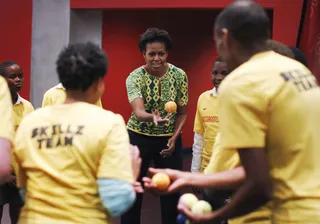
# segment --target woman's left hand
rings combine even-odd
[[[165,157],[171,156],[174,151],[175,147],[176,139],[178,138],[174,137],[171,137],[168,141],[167,145],[168,147],[167,149],[163,149],[160,153],[160,155],[164,156]]]

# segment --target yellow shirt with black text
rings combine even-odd
[[[18,188],[26,188],[26,202],[21,212],[19,223],[71,223],[78,224],[92,223],[99,224],[112,223],[99,197],[97,178],[112,178],[122,180],[130,183],[134,182],[129,145],[129,138],[124,121],[121,116],[84,102],[55,105],[39,109],[27,116],[21,123],[16,135],[15,143],[14,156],[19,165],[16,170]]]
[[[255,55],[228,75],[221,85],[219,91],[219,100],[223,101],[218,111],[220,121],[221,141],[221,147],[228,150],[251,148],[265,148],[270,170],[273,186],[272,215],[273,223],[318,223],[320,219],[320,167],[319,159],[320,155],[320,140],[319,136],[320,130],[320,89],[315,78],[305,66],[296,61],[280,55],[271,51]]]
[[[207,166],[210,160],[212,154],[212,150],[217,132],[218,132],[219,126],[217,113],[218,101],[216,89],[212,89],[201,94],[198,100],[197,109],[194,124],[194,132],[197,133],[202,134],[204,142],[202,151],[200,172],[202,173]]]

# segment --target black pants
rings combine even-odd
[[[164,158],[160,155],[161,150],[168,148],[167,143],[170,137],[154,137],[142,135],[131,131],[129,131],[130,140],[131,144],[139,146],[140,151],[140,155],[142,159],[141,172],[140,171],[139,181],[141,181],[147,174],[151,161],[153,161],[155,168],[168,168],[182,170],[182,140],[180,135],[176,141],[175,150],[170,157]],[[177,204],[181,193],[176,193],[160,197],[161,208],[162,224],[176,224],[176,218],[178,214],[177,208]],[[138,194],[136,201],[132,208],[126,213],[121,217],[121,224],[141,224],[141,209],[143,197],[143,194]]]
[[[8,203],[9,205],[9,213],[11,221],[11,224],[16,224],[18,221],[20,213],[20,211],[23,206],[23,202],[19,193],[19,191],[16,187],[9,184],[5,184],[0,186],[0,224],[1,224],[1,221],[3,213],[3,206]]]

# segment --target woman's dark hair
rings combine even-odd
[[[16,65],[20,66],[17,62],[11,61],[5,61],[1,63],[0,66],[0,75],[4,77],[6,77],[8,75],[6,69],[8,67],[13,66],[11,65]]]
[[[149,28],[145,33],[141,35],[139,43],[139,47],[141,52],[145,52],[146,50],[146,46],[148,43],[159,42],[164,43],[165,45],[166,50],[168,51],[172,49],[172,40],[168,32],[167,31],[156,28]]]
[[[85,91],[92,85],[94,81],[104,77],[107,72],[108,64],[106,55],[101,48],[97,45],[90,42],[82,43],[70,44],[65,48],[61,51],[56,62],[56,68],[60,81],[65,88],[71,90],[79,90]]]

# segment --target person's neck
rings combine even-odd
[[[240,65],[244,63],[250,59],[250,58],[259,53],[265,52],[269,50],[267,44],[261,44],[263,45],[258,45],[254,47],[249,50],[242,50],[241,54],[238,55],[240,55],[237,59],[237,64]]]
[[[79,102],[85,102],[89,103],[89,101],[88,97],[84,92],[80,91],[66,91],[66,99],[64,103],[67,104],[69,104]]]
[[[12,103],[13,105],[17,102],[18,98],[18,93],[16,92],[11,92]]]
[[[157,70],[159,71],[155,71],[151,70],[146,64],[144,67],[149,74],[156,77],[160,78],[165,75],[168,69],[168,65],[166,62],[162,69]]]

